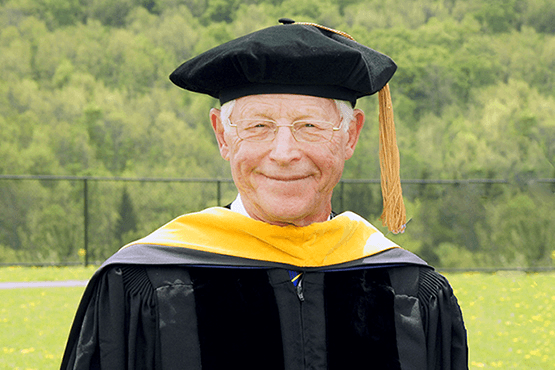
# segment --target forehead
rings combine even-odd
[[[237,99],[233,113],[233,115],[243,118],[251,116],[264,116],[270,118],[314,118],[330,120],[339,118],[339,114],[335,102],[331,99],[317,97],[304,95],[282,94],[264,94],[247,96]]]

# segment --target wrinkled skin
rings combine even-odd
[[[331,141],[327,143],[305,143],[296,141],[288,127],[279,127],[274,140],[269,142],[250,142],[239,139],[234,128],[225,129],[220,118],[220,110],[212,109],[209,114],[222,157],[230,162],[233,179],[247,211],[252,218],[272,224],[283,226],[287,225],[306,226],[314,222],[321,222],[327,220],[331,211],[331,199],[333,189],[341,177],[345,162],[353,155],[364,121],[364,113],[357,108],[348,130],[335,131]],[[238,99],[230,117],[232,122],[242,119],[262,117],[275,120],[280,125],[290,125],[293,121],[307,118],[332,122],[336,127],[340,125],[340,115],[333,100],[311,96],[283,94],[249,95]]]

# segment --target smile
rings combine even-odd
[[[302,181],[310,177],[310,175],[306,175],[286,176],[280,176],[264,175],[265,174],[261,175],[268,179],[273,181],[286,182]]]

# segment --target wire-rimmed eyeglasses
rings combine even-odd
[[[289,127],[294,138],[299,142],[328,142],[332,139],[334,132],[340,130],[342,123],[337,128],[331,123],[326,121],[310,120],[299,120],[294,122],[290,125],[278,125],[275,121],[267,119],[242,119],[230,124],[231,127],[235,127],[239,138],[246,141],[271,141],[275,139],[276,133],[279,127]]]

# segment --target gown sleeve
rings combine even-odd
[[[423,323],[426,339],[428,370],[461,370],[468,369],[468,360],[467,337],[461,310],[451,287],[445,277],[430,269],[421,269],[418,295],[421,305]]]
[[[155,299],[152,287],[144,270],[115,266],[106,269],[93,278],[86,289],[79,307],[71,330],[61,366],[61,370],[72,369],[86,370],[91,369],[115,370],[130,369],[152,369],[156,367],[157,332]]]

